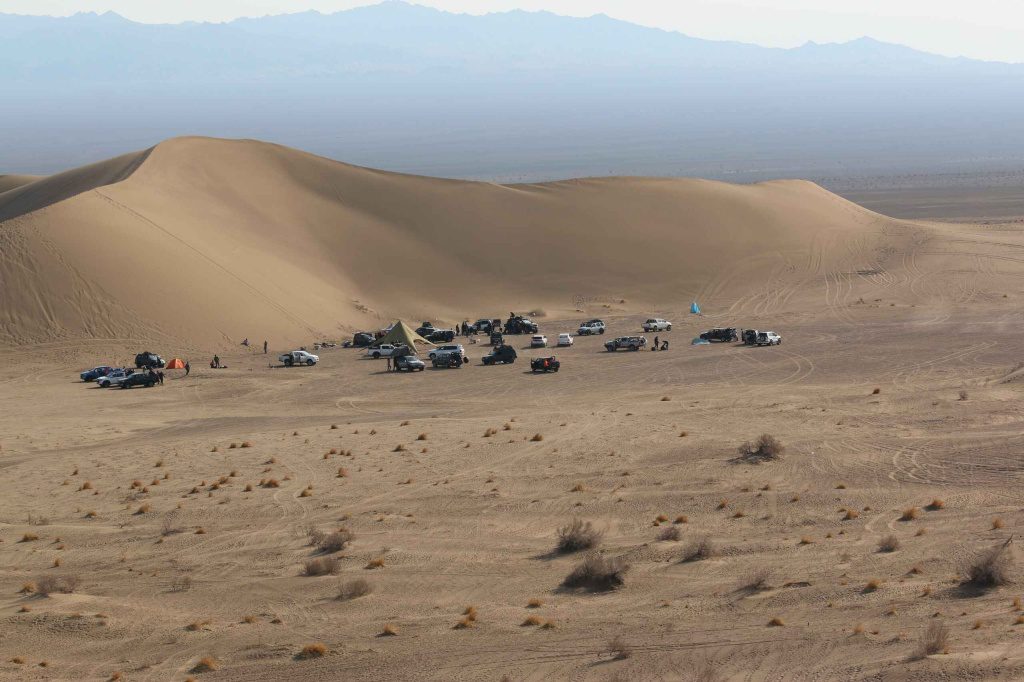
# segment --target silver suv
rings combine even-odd
[[[429,351],[428,358],[431,360],[451,354],[456,354],[460,356],[465,356],[465,351],[462,344],[446,344],[448,345],[443,345]]]
[[[599,319],[592,319],[581,324],[578,330],[578,335],[582,335],[605,334],[605,323]]]

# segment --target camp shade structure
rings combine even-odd
[[[692,314],[700,314],[701,312],[700,308],[697,302],[695,301],[691,303],[690,312]]]
[[[416,348],[415,344],[420,344],[431,347],[435,345],[423,337],[418,334],[400,319],[393,326],[389,332],[370,345],[370,347],[378,347],[384,344],[400,345],[404,345],[410,348]]]
[[[165,369],[185,369],[185,362],[178,358],[173,358],[166,364]]]

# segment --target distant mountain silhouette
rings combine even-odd
[[[521,10],[473,17],[392,1],[332,14],[308,12],[218,23],[140,24],[111,13],[52,18],[0,14],[0,83],[14,100],[13,144],[0,154],[0,172],[44,172],[150,144],[171,135],[190,134],[264,138],[364,164],[400,170],[467,177],[532,178],[596,174],[695,174],[735,178],[926,169],[1013,163],[1024,157],[1024,65],[942,57],[866,38],[840,44],[808,44],[789,50],[702,39],[598,16],[581,19]]]

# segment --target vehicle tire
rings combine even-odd
[[[605,328],[604,330],[603,328],[599,330],[599,334],[603,335],[605,332]]]
[[[630,345],[629,348],[632,351],[638,351],[638,346],[634,345]]]
[[[670,331],[672,330],[672,326],[670,324],[666,329],[666,331]]]
[[[306,361],[307,366],[312,366],[316,363],[311,359],[310,359]]]
[[[371,356],[375,359],[380,359],[381,355],[379,352],[374,352]]]

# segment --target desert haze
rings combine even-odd
[[[925,222],[886,218],[802,180],[739,185],[701,180],[619,177],[508,185],[421,177],[367,169],[260,142],[189,137],[49,176],[0,176],[0,677],[7,679],[120,680],[436,679],[441,680],[814,680],[1021,679],[1024,626],[1012,541],[1021,520],[1021,303],[1024,293],[1024,236],[1021,222]],[[571,348],[529,349],[529,336],[506,336],[520,355],[515,365],[483,366],[484,336],[462,339],[471,362],[460,368],[397,374],[359,349],[325,345],[315,366],[283,367],[278,354],[404,321],[452,324],[530,312],[550,342],[592,317],[605,320],[607,334],[577,337]],[[143,349],[190,361],[190,372],[168,369],[163,386],[117,390],[79,381],[79,372],[98,365],[127,365]],[[607,352],[604,342],[640,331],[648,317],[669,320],[668,351]],[[782,345],[690,344],[712,326],[777,331]],[[528,359],[556,354],[558,373],[531,373]]]

